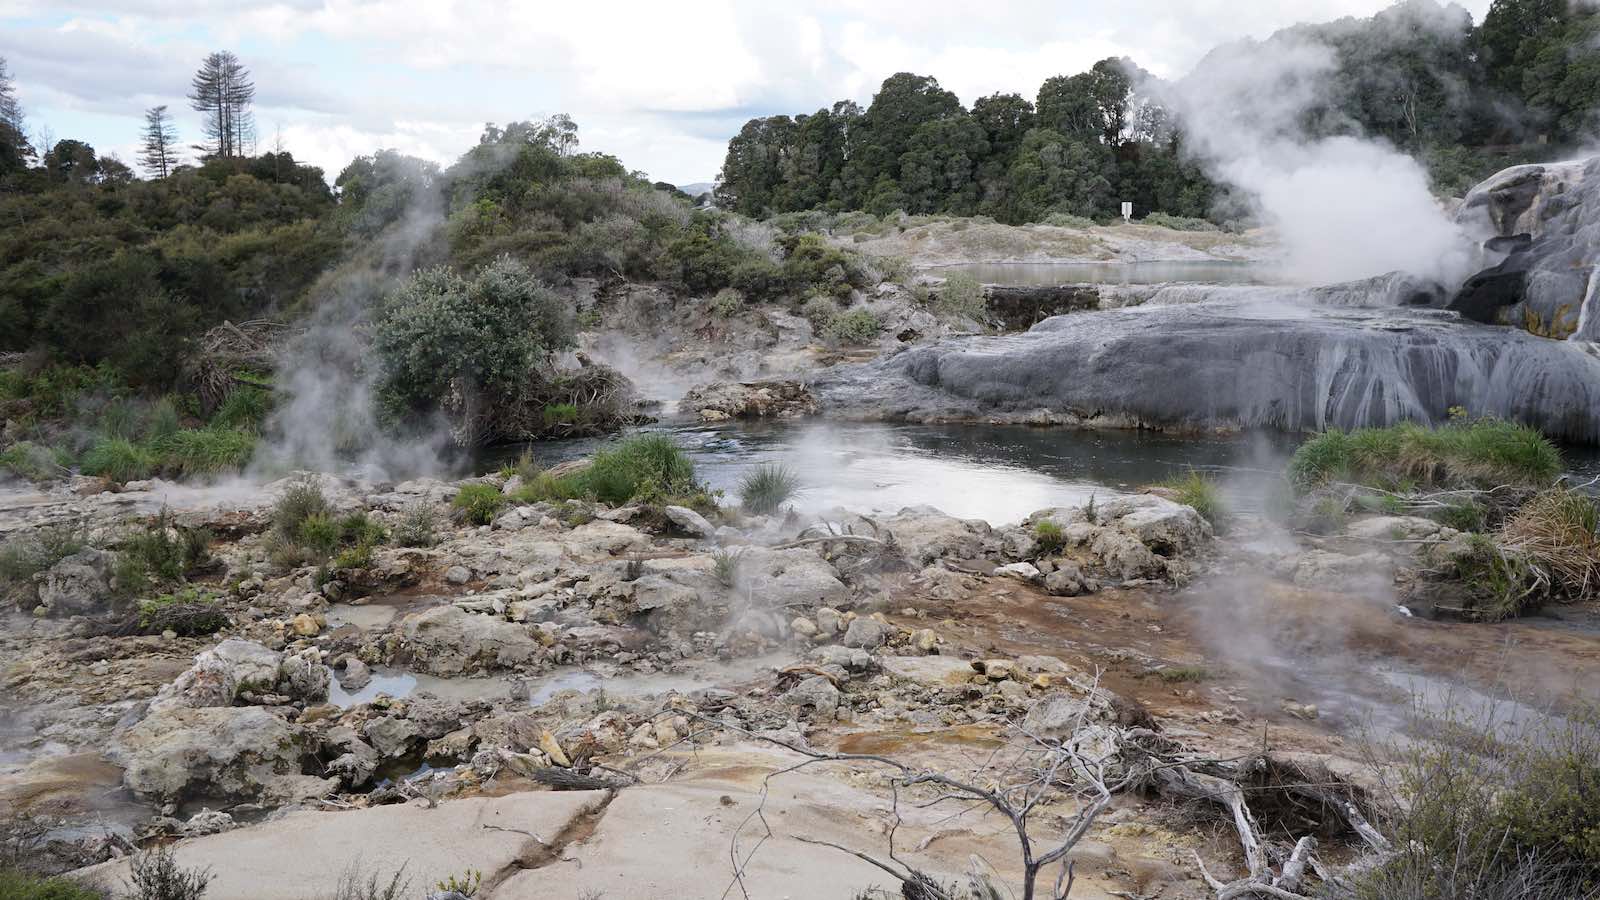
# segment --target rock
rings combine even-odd
[[[1024,581],[1033,582],[1037,581],[1042,577],[1038,568],[1029,562],[1018,562],[998,567],[994,571],[994,575],[998,577],[1009,577]]]
[[[1382,553],[1371,551],[1353,556],[1314,549],[1302,553],[1295,561],[1293,580],[1298,587],[1335,591],[1353,592],[1372,589],[1387,589],[1393,584],[1394,566],[1393,559]]]
[[[471,570],[464,566],[458,565],[453,565],[446,570],[444,577],[447,582],[453,585],[461,585],[466,583],[472,579],[472,574]]]
[[[349,656],[344,659],[342,670],[339,675],[339,682],[346,691],[357,692],[370,683],[372,676],[371,669],[361,660],[353,656]]]
[[[232,816],[225,812],[204,809],[186,820],[181,830],[184,837],[188,838],[221,833],[235,828],[236,824]]]
[[[58,618],[79,615],[96,615],[105,613],[111,606],[114,600],[112,581],[116,554],[93,548],[89,548],[63,558],[44,573],[39,580],[38,595],[44,614]]]
[[[432,760],[447,760],[456,761],[465,760],[470,756],[475,740],[471,727],[463,727],[430,741],[425,750],[426,758]]]
[[[309,613],[302,613],[295,616],[291,621],[291,629],[294,634],[304,637],[311,637],[320,633],[325,624],[319,617]]]
[[[702,538],[710,538],[715,535],[716,529],[703,516],[691,509],[681,506],[670,505],[663,508],[663,512],[669,520],[685,532],[694,536]]]
[[[424,694],[419,694],[406,701],[405,716],[416,728],[418,734],[425,738],[436,739],[461,727],[466,716],[466,710],[459,701],[443,699]]]
[[[541,731],[538,741],[538,746],[550,759],[555,765],[563,767],[571,767],[571,762],[558,740],[549,730]]]
[[[237,639],[229,639],[196,656],[194,664],[171,683],[163,687],[151,701],[150,709],[224,707],[232,705],[236,697],[243,691],[271,691],[277,686],[283,654],[256,643]]]
[[[280,667],[278,686],[281,692],[298,699],[314,702],[325,699],[329,694],[330,676],[329,669],[322,663],[319,652],[314,648],[308,648],[299,653],[285,656]]]
[[[1211,537],[1212,529],[1208,522],[1193,508],[1153,494],[1144,494],[1135,496],[1115,497],[1096,503],[1097,524],[1113,526],[1132,534],[1149,549],[1164,556],[1191,552]]]
[[[739,565],[741,594],[747,594],[757,603],[767,608],[800,607],[832,604],[845,600],[851,594],[832,566],[813,550],[802,548],[780,550],[752,547],[742,552]]]
[[[817,410],[816,400],[802,382],[788,380],[776,380],[739,383],[719,383],[695,387],[686,392],[680,404],[682,409],[695,411],[703,421],[724,421],[729,419],[796,418],[814,414]]]
[[[842,641],[846,647],[874,649],[885,644],[894,632],[894,627],[872,618],[858,617],[850,622]]]
[[[814,649],[811,654],[811,658],[824,666],[837,666],[843,670],[860,673],[870,671],[874,666],[874,657],[864,649],[835,646],[825,646]]]
[[[990,660],[982,660],[977,663],[973,664],[973,668],[981,672],[991,680],[996,681],[1011,679],[1017,672],[1017,666],[1013,661],[1002,659],[992,659]]]
[[[896,677],[931,687],[951,687],[970,683],[977,672],[969,662],[949,656],[927,656],[923,657],[884,657],[879,661],[885,671]]]
[[[159,709],[117,736],[111,747],[112,758],[124,767],[124,784],[138,795],[167,802],[198,796],[232,800],[275,800],[281,802],[323,795],[337,785],[337,779],[322,779],[301,775],[301,761],[308,749],[302,734],[262,706]]]
[[[781,699],[785,704],[798,708],[808,708],[820,713],[831,716],[837,711],[841,693],[828,679],[821,676],[813,676],[805,679],[782,695]]]
[[[1044,587],[1052,595],[1069,597],[1092,593],[1099,587],[1084,574],[1078,563],[1063,560],[1058,562],[1054,568],[1044,579]]]
[[[418,738],[418,732],[416,726],[408,720],[392,716],[370,720],[364,727],[365,736],[373,748],[383,757],[394,758],[404,756],[409,750],[412,742]]]
[[[919,568],[942,559],[960,560],[982,556],[985,541],[992,533],[992,528],[985,521],[957,519],[929,506],[904,508],[894,516],[879,520],[879,525],[893,534],[907,561]]]
[[[434,675],[458,675],[474,669],[504,669],[526,664],[537,658],[542,646],[531,634],[528,627],[462,611],[452,605],[436,607],[408,615],[401,621],[399,629],[412,656],[412,666]]]
[[[815,617],[819,631],[826,636],[836,634],[844,630],[846,624],[843,615],[837,610],[830,607],[821,607],[816,612]]]
[[[346,726],[335,726],[326,733],[323,740],[326,751],[335,755],[325,768],[328,774],[336,776],[352,786],[364,785],[375,773],[380,761],[380,755],[372,746],[361,740],[353,728]]]
[[[1075,698],[1067,694],[1055,693],[1046,696],[1035,702],[1024,717],[1022,728],[1027,734],[1040,738],[1061,740],[1070,737],[1077,729],[1092,720],[1091,707],[1087,700]]]
[[[915,648],[924,653],[931,653],[936,650],[939,642],[938,635],[931,629],[926,628],[915,631],[912,637],[912,643]]]
[[[808,638],[818,634],[819,630],[818,626],[809,619],[799,616],[792,620],[790,624],[791,630],[797,634]]]
[[[1133,534],[1116,528],[1102,528],[1095,535],[1089,547],[1112,577],[1126,580],[1163,577],[1167,570],[1165,563]]]
[[[1358,539],[1379,542],[1402,540],[1426,540],[1430,539],[1449,540],[1459,532],[1430,519],[1410,516],[1373,516],[1356,519],[1348,524],[1345,530],[1347,536]]]

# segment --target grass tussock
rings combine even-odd
[[[1226,533],[1229,514],[1215,478],[1192,469],[1184,475],[1174,477],[1162,482],[1161,486],[1172,492],[1176,502],[1192,507],[1210,524],[1217,533]]]
[[[475,525],[488,525],[507,504],[507,499],[496,484],[464,484],[452,501],[452,507],[460,512],[465,520]]]
[[[797,473],[785,466],[777,464],[759,466],[745,475],[741,480],[740,487],[741,506],[747,512],[757,515],[769,515],[777,512],[802,490],[801,481]]]
[[[1489,488],[1506,485],[1541,488],[1553,482],[1563,469],[1558,449],[1535,429],[1498,419],[1460,420],[1432,428],[1414,423],[1349,431],[1329,430],[1300,446],[1289,464],[1288,475],[1299,488],[1307,490],[1332,482],[1346,482],[1403,492],[1435,488]]]
[[[19,594],[32,592],[34,576],[47,570],[62,560],[86,548],[88,543],[82,531],[67,526],[38,529],[11,537],[0,544],[0,599],[17,599]]]
[[[45,878],[30,875],[20,871],[0,869],[0,898],[7,900],[106,900],[105,894],[66,878]]]
[[[694,465],[688,456],[669,436],[661,434],[645,434],[629,437],[595,454],[591,465],[578,476],[575,485],[581,487],[584,494],[611,505],[621,505],[631,501],[656,502],[692,497],[704,492],[695,481]]]
[[[1600,595],[1600,507],[1595,498],[1562,487],[1539,493],[1503,523],[1497,542],[1504,551],[1521,556],[1557,598],[1570,601],[1589,600]]]
[[[1057,523],[1046,519],[1035,523],[1033,529],[1034,549],[1039,556],[1047,556],[1059,552],[1065,548],[1066,540],[1063,530]]]

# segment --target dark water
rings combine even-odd
[[[930,272],[936,275],[963,272],[986,284],[1037,286],[1090,283],[1121,284],[1199,283],[1204,284],[1280,284],[1280,280],[1268,267],[1255,263],[1207,259],[1179,261],[1060,263],[975,263],[933,268]]]
[[[665,422],[648,429],[670,433],[693,457],[699,477],[735,503],[741,478],[760,464],[781,464],[796,472],[805,488],[794,504],[804,513],[821,513],[840,507],[864,513],[892,513],[907,506],[932,505],[958,517],[984,519],[996,524],[1016,521],[1043,507],[1083,505],[1093,496],[1114,497],[1196,469],[1216,477],[1231,509],[1246,514],[1261,511],[1301,437],[1272,433],[1211,437],[1183,437],[1142,432],[971,425],[923,425],[814,421],[707,425]],[[529,445],[537,461],[545,466],[591,454],[603,441],[572,440]],[[1600,474],[1600,448],[1563,448],[1571,469],[1584,480]],[[487,462],[494,465],[516,457],[522,448],[502,448]]]

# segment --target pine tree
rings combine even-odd
[[[208,55],[193,78],[190,96],[191,107],[205,116],[204,131],[208,142],[194,147],[208,157],[232,157],[246,155],[255,138],[254,116],[251,110],[255,89],[248,72],[234,54],[228,51],[219,51]]]
[[[178,134],[164,104],[145,111],[146,125],[139,162],[152,177],[166,178],[178,163],[177,150]]]
[[[0,57],[0,123],[7,125],[20,135],[25,132],[23,110],[16,97],[14,84],[10,75],[7,63],[4,57]]]

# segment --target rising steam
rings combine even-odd
[[[1467,240],[1432,197],[1424,167],[1386,143],[1353,136],[1312,137],[1304,126],[1307,112],[1324,106],[1336,62],[1333,49],[1299,33],[1282,33],[1265,42],[1244,41],[1216,49],[1188,76],[1175,84],[1148,88],[1181,122],[1189,150],[1212,175],[1249,195],[1261,219],[1281,238],[1290,276],[1314,283],[1348,281],[1399,271],[1455,286],[1469,272],[1472,260]]]

